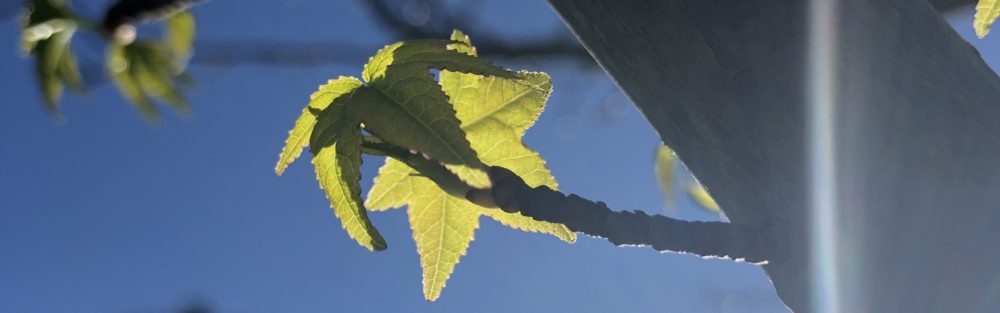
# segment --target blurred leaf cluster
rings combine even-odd
[[[182,8],[164,12],[163,7],[135,6],[136,1],[121,0],[112,5],[104,19],[122,21],[114,25],[114,29],[103,28],[101,23],[96,23],[75,14],[68,0],[30,0],[22,18],[22,53],[31,56],[35,63],[35,70],[46,109],[54,115],[59,115],[59,105],[64,89],[68,88],[77,93],[85,92],[87,87],[81,75],[76,56],[72,48],[73,35],[77,32],[91,32],[100,34],[107,44],[107,56],[104,66],[109,77],[125,98],[149,121],[157,121],[160,115],[154,104],[154,100],[162,101],[179,114],[187,114],[190,110],[179,89],[182,84],[190,85],[192,81],[185,73],[186,64],[193,50],[192,46],[195,35],[195,22],[193,16]],[[162,21],[163,31],[161,38],[136,38],[136,28],[130,23],[137,21]],[[149,16],[151,11],[160,12],[155,18],[135,19],[136,16]],[[121,7],[128,7],[129,11],[123,12]]]
[[[71,13],[64,0],[35,0],[23,18],[22,29],[22,52],[33,56],[35,60],[35,70],[44,99],[46,109],[53,113],[58,111],[58,102],[62,95],[64,88],[68,85],[74,92],[83,92],[84,87],[75,56],[70,46],[70,40],[79,27],[78,19]]]
[[[181,114],[190,113],[190,108],[178,89],[178,83],[191,83],[190,77],[184,74],[184,69],[191,50],[194,37],[194,19],[190,14],[182,12],[175,14],[166,20],[165,37],[161,40],[147,40],[139,39],[127,44],[114,43],[110,45],[106,62],[108,74],[125,98],[137,108],[144,117],[150,120],[155,120],[160,116],[153,102],[154,98],[163,101],[175,111]]]

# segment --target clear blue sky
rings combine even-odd
[[[0,261],[0,312],[169,312],[199,298],[220,313],[313,312],[785,312],[761,270],[752,265],[655,252],[645,248],[617,248],[600,239],[582,237],[572,246],[547,236],[517,232],[485,220],[438,302],[428,303],[422,299],[419,263],[404,211],[372,214],[389,243],[389,250],[372,254],[349,239],[333,216],[306,160],[296,164],[281,178],[273,175],[273,165],[288,129],[316,85],[338,75],[359,75],[361,64],[288,67],[245,65],[230,67],[193,66],[198,88],[187,93],[196,113],[188,118],[167,117],[160,126],[146,125],[109,84],[102,85],[81,97],[68,96],[62,103],[66,122],[58,126],[43,112],[29,61],[18,56],[18,22],[9,18],[0,24],[0,91],[5,103],[0,106]],[[561,64],[517,63],[516,65],[552,73],[556,90],[538,124],[527,133],[526,142],[545,157],[564,191],[603,201],[617,209],[638,209],[690,219],[712,219],[682,196],[680,209],[665,213],[651,164],[658,137],[603,74]],[[356,1],[216,1],[195,7],[200,38],[306,41],[349,41],[376,47],[390,42]],[[543,1],[487,2],[478,26],[515,41],[555,31],[567,33],[557,17]],[[381,160],[367,159],[362,184],[367,188]],[[970,12],[955,17],[964,36],[970,36]],[[81,47],[89,56],[100,57],[100,51]],[[93,10],[101,4],[86,2]]]

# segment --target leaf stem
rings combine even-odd
[[[468,185],[464,182],[456,175],[435,160],[431,159],[420,153],[413,153],[408,149],[388,143],[382,141],[376,137],[372,136],[364,136],[362,143],[362,152],[372,155],[391,157],[404,163],[414,169],[423,176],[431,180],[447,193],[458,198],[464,198],[473,188]]]

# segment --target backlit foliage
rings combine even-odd
[[[544,73],[508,71],[478,58],[466,35],[456,31],[450,40],[417,40],[392,44],[377,52],[364,67],[361,80],[351,77],[341,77],[321,86],[310,98],[289,134],[276,167],[279,175],[309,146],[317,177],[336,215],[349,236],[369,250],[383,250],[387,244],[368,218],[367,212],[407,206],[407,212],[423,270],[424,297],[428,300],[436,300],[453,270],[473,239],[480,217],[484,215],[506,226],[524,231],[546,233],[568,242],[575,241],[575,234],[562,225],[537,221],[519,214],[480,207],[465,199],[462,189],[490,187],[484,170],[488,166],[503,166],[522,176],[528,184],[555,187],[556,183],[541,157],[522,143],[521,138],[539,116],[552,89],[550,78]],[[380,171],[366,201],[362,201],[360,183],[361,156],[362,152],[389,156]],[[443,186],[433,177],[455,176],[467,186]],[[441,70],[437,81],[430,69]]]

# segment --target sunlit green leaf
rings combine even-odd
[[[297,158],[301,155],[302,151],[309,143],[311,134],[316,123],[316,115],[311,111],[323,111],[337,98],[356,89],[362,85],[360,81],[353,77],[344,77],[342,76],[337,79],[330,80],[325,84],[320,86],[317,91],[311,94],[309,102],[296,121],[286,140],[275,169],[276,174],[281,175],[288,166]]]
[[[721,212],[720,208],[713,198],[711,196],[707,190],[702,185],[698,184],[690,184],[687,188],[689,195],[700,205],[709,211],[718,213]]]
[[[310,96],[310,100],[291,130],[280,155],[275,171],[279,175],[298,157],[306,146],[310,146],[317,178],[328,199],[335,214],[350,237],[369,250],[384,250],[387,246],[384,240],[369,220],[361,198],[360,178],[361,154],[361,142],[362,138],[358,116],[350,111],[350,106],[360,103],[357,92],[362,83],[354,77],[340,77],[321,86]]]
[[[397,76],[391,76],[374,84],[378,87],[363,86],[359,92],[366,100],[367,109],[359,112],[367,130],[388,142],[401,146],[417,150],[441,162],[465,181],[475,187],[488,187],[488,178],[483,170],[485,166],[477,157],[455,117],[455,113],[444,94],[429,73],[424,72],[422,78],[387,81]],[[399,86],[384,92],[377,88],[389,86]]]
[[[973,24],[976,34],[980,39],[984,38],[989,32],[991,26],[1000,15],[1000,0],[979,0],[975,8],[976,11]]]
[[[486,215],[506,226],[525,231],[547,233],[569,242],[575,241],[575,234],[562,225],[537,221],[519,214],[481,208],[465,199],[452,196],[400,161],[388,159],[376,178],[366,203],[371,210],[381,210],[408,205],[407,211],[423,269],[424,296],[429,300],[437,299],[447,280],[472,240],[481,215]],[[516,80],[447,71],[441,71],[440,84],[453,103],[459,119],[474,149],[486,164],[506,167],[523,177],[526,183],[533,186],[546,185],[555,188],[556,182],[538,154],[523,145],[521,138],[527,128],[531,126],[540,114],[552,87],[547,74],[518,72]],[[456,33],[452,39],[467,40],[461,33]],[[470,47],[461,51],[472,54],[474,50]]]
[[[386,46],[375,54],[364,67],[362,78],[367,82],[371,83],[385,76],[397,74],[404,76],[410,76],[415,67],[422,67],[425,71],[432,68],[442,70],[450,70],[459,72],[489,76],[495,76],[513,79],[517,78],[515,73],[492,64],[487,61],[456,50],[461,46],[471,47],[466,43],[448,40],[414,40],[401,42]],[[395,69],[398,65],[399,69]]]
[[[373,185],[368,194],[365,201],[366,207],[372,211],[382,211],[390,209],[402,207],[412,200],[414,196],[420,193],[414,185],[412,178],[418,176],[415,171],[403,163],[395,159],[387,158],[385,164],[379,169]]]
[[[460,72],[518,79],[515,73],[495,66],[481,59],[456,51],[448,50],[449,45],[469,45],[464,43],[444,40],[419,40],[398,43],[385,47],[373,56],[364,69],[363,77],[367,82],[366,87],[378,91],[367,95],[372,100],[367,105],[372,108],[359,111],[367,129],[389,143],[417,150],[440,162],[473,187],[487,187],[489,182],[484,170],[484,166],[472,149],[455,116],[455,112],[441,88],[434,80],[428,69],[452,70]]]
[[[327,106],[316,118],[316,124],[310,136],[310,149],[314,154],[313,161],[318,181],[325,192],[335,214],[351,238],[370,250],[382,250],[387,247],[386,243],[369,219],[361,197],[360,177],[361,153],[361,139],[360,123],[355,114],[347,112],[349,103],[357,103],[352,99],[355,92],[351,91],[341,97],[334,99],[332,104]]]

